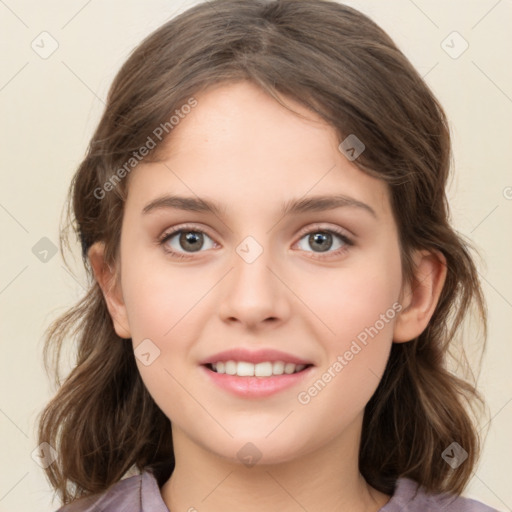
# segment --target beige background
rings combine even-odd
[[[57,245],[59,221],[71,176],[80,161],[102,111],[109,84],[133,47],[164,21],[196,2],[173,0],[130,1],[98,0],[48,1],[0,0],[1,68],[0,74],[1,156],[0,221],[2,235],[0,257],[1,366],[0,379],[0,511],[52,511],[58,508],[41,468],[30,456],[35,447],[35,418],[54,391],[41,366],[42,333],[50,321],[83,294],[86,279],[77,264],[74,276],[67,272],[59,253],[43,262],[31,250],[44,236]],[[459,231],[474,241],[486,262],[480,269],[489,308],[490,336],[478,385],[487,399],[492,420],[480,465],[465,493],[503,511],[512,509],[512,443],[510,437],[512,422],[512,384],[510,380],[512,296],[511,258],[512,182],[512,68],[510,54],[512,47],[512,2],[508,0],[392,0],[355,0],[348,3],[366,13],[386,29],[425,78],[443,104],[450,119],[454,142],[455,176],[450,189],[453,221]],[[58,44],[56,52],[44,59],[30,47],[33,40],[40,53],[51,49],[51,37],[38,35],[46,30]],[[464,47],[464,39],[470,46],[459,57],[454,58]]]

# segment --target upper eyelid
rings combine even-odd
[[[169,228],[163,231],[163,232],[159,237],[160,241],[168,237],[173,236],[183,231],[195,231],[203,233],[209,236],[213,241],[214,237],[210,235],[207,229],[197,225],[189,224],[191,225],[186,224],[182,225],[178,225],[177,227]]]
[[[326,227],[321,225],[321,223],[313,223],[313,224],[304,228],[300,230],[297,236],[301,237],[309,233],[316,231],[320,231],[331,232],[338,235],[341,235],[348,239],[352,241],[356,237],[348,230],[340,226],[335,227]]]

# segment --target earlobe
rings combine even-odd
[[[447,274],[446,258],[440,251],[418,251],[414,256],[415,269],[413,279],[403,288],[401,304],[403,308],[396,320],[394,331],[393,341],[397,343],[407,342],[416,338],[425,330],[437,306]]]
[[[88,257],[96,280],[101,289],[106,302],[109,313],[112,319],[115,331],[119,337],[127,339],[131,337],[126,310],[118,277],[116,270],[111,268],[105,260],[105,247],[103,242],[96,242],[90,248],[88,252]]]

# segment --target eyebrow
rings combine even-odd
[[[323,211],[343,207],[357,208],[369,213],[376,218],[378,217],[374,209],[365,203],[348,196],[339,195],[325,195],[313,196],[301,199],[293,199],[287,202],[282,205],[281,213],[282,217],[292,214]],[[190,211],[209,213],[222,217],[225,212],[225,208],[214,202],[204,198],[194,197],[188,197],[173,195],[164,195],[153,200],[143,208],[142,213],[147,214],[154,211],[169,208]]]

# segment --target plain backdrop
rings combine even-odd
[[[86,281],[79,264],[69,273],[59,253],[53,254],[59,238],[59,225],[69,183],[100,117],[110,82],[132,49],[148,34],[179,12],[198,2],[177,0],[88,0],[51,0],[44,2],[24,0],[0,0],[1,67],[0,72],[1,165],[0,212],[1,237],[0,268],[1,355],[0,360],[0,511],[55,511],[59,506],[42,470],[32,456],[36,448],[35,419],[55,391],[44,371],[41,356],[43,334],[50,321],[74,303],[84,292]],[[491,420],[485,445],[480,462],[465,493],[502,511],[512,510],[512,441],[512,383],[510,378],[512,310],[512,227],[512,68],[510,54],[512,47],[512,2],[508,0],[392,0],[347,1],[380,24],[416,66],[445,108],[450,121],[454,147],[454,176],[449,189],[453,221],[458,231],[472,240],[484,259],[479,268],[489,309],[489,339],[478,384],[487,400]]]

